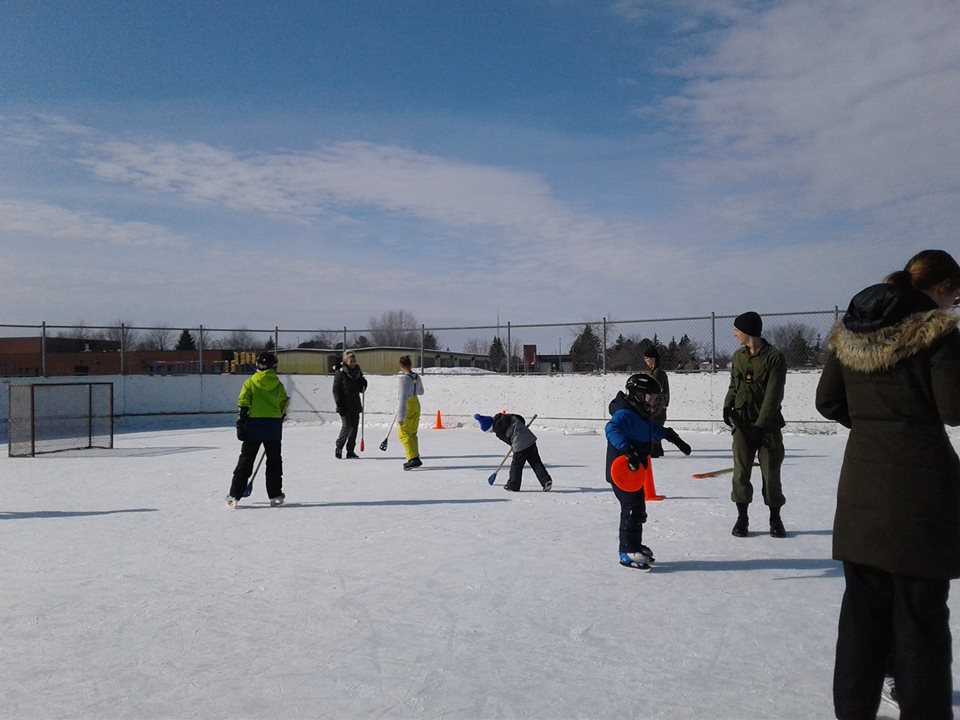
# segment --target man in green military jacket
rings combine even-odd
[[[738,507],[738,518],[731,533],[738,537],[747,537],[749,524],[748,508],[753,498],[751,479],[754,458],[758,457],[763,482],[762,496],[770,512],[770,535],[779,538],[786,536],[779,509],[786,503],[781,486],[781,468],[785,455],[781,429],[786,425],[781,412],[786,376],[786,365],[784,355],[762,338],[762,317],[751,310],[740,315],[734,320],[734,336],[742,347],[735,352],[731,365],[731,382],[724,401],[723,420],[733,431],[732,447],[734,462],[731,499]]]

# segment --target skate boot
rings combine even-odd
[[[656,562],[651,549],[647,546],[641,544],[638,552],[643,556],[646,563],[652,565]]]
[[[285,496],[282,492],[281,494],[277,496],[270,499],[270,503],[271,507],[275,507],[283,505],[285,500]]]
[[[619,555],[621,565],[642,571],[643,572],[648,572],[652,569],[649,563],[647,563],[643,554],[639,552],[630,553],[620,552]]]
[[[228,494],[225,499],[227,507],[234,509],[237,507],[240,501],[240,498],[235,498]]]
[[[551,491],[552,487],[552,479],[546,481],[543,485],[543,492],[547,492]]]

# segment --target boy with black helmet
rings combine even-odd
[[[229,507],[235,508],[243,495],[261,444],[264,448],[266,457],[266,488],[271,506],[283,505],[285,497],[282,491],[282,460],[281,453],[282,423],[290,399],[276,372],[277,358],[272,352],[261,352],[256,359],[257,372],[244,382],[238,397],[237,438],[242,441],[241,451],[233,476],[226,502]]]
[[[619,534],[619,546],[620,564],[649,572],[654,559],[651,549],[642,544],[642,526],[646,519],[644,490],[631,491],[623,490],[614,483],[611,474],[611,465],[619,455],[628,457],[628,465],[631,470],[648,467],[651,443],[656,440],[667,440],[675,445],[687,456],[692,450],[673,429],[664,427],[651,418],[657,407],[658,396],[662,389],[656,379],[644,374],[634,374],[626,380],[625,391],[619,391],[609,405],[611,417],[604,429],[607,440],[606,465],[606,479],[611,485],[621,507]]]

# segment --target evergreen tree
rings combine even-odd
[[[504,365],[506,357],[506,353],[499,337],[495,337],[490,346],[489,355],[489,369],[496,372],[500,372],[504,369]]]
[[[196,351],[197,347],[194,339],[190,332],[187,329],[183,329],[180,335],[174,350],[181,351]]]
[[[602,346],[601,342],[591,325],[587,324],[584,329],[571,345],[570,351],[573,371],[590,372],[598,370],[601,364]]]

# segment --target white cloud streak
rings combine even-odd
[[[97,243],[121,247],[183,248],[189,246],[186,238],[165,228],[145,222],[122,222],[90,212],[79,212],[46,203],[9,201],[0,200],[0,233],[6,236],[24,236],[34,239],[58,241],[63,240],[82,243]]]

